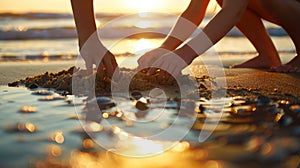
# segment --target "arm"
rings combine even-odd
[[[194,58],[203,53],[216,43],[223,37],[225,36],[227,32],[235,26],[243,15],[243,14],[247,7],[249,0],[224,0],[223,4],[222,9],[205,27],[202,32],[195,37],[182,47],[178,49],[173,52],[168,53],[164,55],[154,62],[151,66],[157,68],[163,69],[167,71],[173,75],[176,75],[183,69],[192,62]],[[149,73],[151,74],[153,71],[153,67]]]
[[[176,23],[173,27],[169,34],[164,41],[161,46],[144,54],[143,56],[139,58],[138,62],[139,66],[138,69],[142,69],[148,67],[156,60],[161,56],[169,52],[170,51],[174,50],[186,40],[195,30],[201,22],[205,14],[205,12],[209,2],[209,0],[191,0],[191,2],[188,7],[181,15],[178,19]]]
[[[191,1],[187,9],[181,14],[176,23],[165,40],[161,46],[161,48],[163,48],[169,50],[174,50],[186,40],[195,30],[200,24],[204,17],[207,6],[208,6],[209,0],[191,0]]]
[[[113,54],[104,47],[100,40],[98,36],[94,13],[93,4],[93,0],[71,0],[72,8],[76,26],[77,30],[78,38],[80,53],[83,58],[85,62],[86,67],[89,74],[93,72],[93,65],[96,65],[97,70],[98,74],[102,75],[106,75],[111,78],[113,74],[118,65]]]
[[[243,15],[243,14],[247,7],[248,3],[249,0],[224,0],[224,2],[221,10],[205,27],[201,33],[191,40],[184,46],[177,51],[179,55],[182,55],[182,57],[186,57],[188,58],[183,58],[188,64],[191,63],[194,58],[202,54],[221,39],[222,38],[235,26]]]
[[[84,44],[91,35],[97,30],[95,21],[93,5],[93,0],[71,0],[72,8],[78,36],[80,50]]]

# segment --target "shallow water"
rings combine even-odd
[[[155,167],[221,167],[225,168],[244,167],[298,167],[300,162],[299,155],[300,148],[299,139],[299,114],[290,109],[297,110],[299,102],[293,104],[283,97],[260,106],[258,104],[265,101],[256,102],[257,95],[253,90],[244,89],[234,90],[231,96],[220,100],[208,100],[203,98],[198,100],[187,100],[182,103],[183,114],[178,112],[178,102],[164,99],[151,100],[153,103],[141,103],[138,107],[133,100],[123,96],[118,97],[117,108],[107,110],[101,115],[92,116],[98,122],[86,122],[86,117],[84,97],[74,97],[70,96],[62,98],[53,91],[48,91],[55,96],[32,94],[33,90],[21,87],[15,88],[0,86],[0,167],[137,167],[153,167],[155,162]],[[0,34],[5,35],[0,38],[1,85],[21,78],[46,72],[55,72],[72,66],[78,54],[76,35],[73,20],[70,15],[46,15],[34,14],[30,16],[1,16],[0,27]],[[145,38],[137,39],[117,39],[123,37],[123,31],[136,32],[148,25],[151,30],[167,33],[175,20],[174,16],[154,18],[148,22],[140,18],[126,18],[117,22],[102,30],[103,42],[117,56],[117,60],[120,65],[131,68],[137,65],[136,61],[143,52],[160,45],[162,38],[152,39]],[[234,30],[216,45],[213,52],[205,53],[203,58],[208,59],[213,55],[221,55],[224,66],[250,58],[256,54],[254,49],[247,40]],[[267,27],[277,48],[281,55],[292,56],[295,50],[291,41],[281,29],[268,23]],[[97,23],[99,27],[112,18],[108,16],[100,16]],[[151,137],[167,129],[174,124],[173,130],[163,136]],[[242,95],[252,94],[251,100],[247,97],[235,97]],[[200,56],[195,62],[196,66],[202,63]],[[97,143],[106,144],[106,150]],[[221,102],[225,103],[225,107],[220,107]],[[216,61],[216,57],[212,57],[211,62]],[[4,61],[23,61],[13,63]],[[121,155],[128,155],[136,157],[126,157]],[[89,137],[83,129],[89,132]],[[287,61],[285,56],[282,60]],[[142,111],[137,109],[148,109]]]
[[[62,131],[67,143],[57,147],[64,150],[66,149],[77,148],[81,143],[81,138],[71,133],[74,128],[80,128],[80,125],[78,121],[73,119],[69,119],[70,117],[75,115],[73,107],[62,100],[47,102],[38,100],[41,96],[32,95],[26,88],[1,88],[1,113],[0,117],[1,123],[0,122],[1,132],[0,134],[1,138],[1,159],[0,163],[1,167],[10,167],[29,166],[30,161],[37,160],[37,159],[47,157],[48,153],[48,148],[52,146],[57,146],[57,143],[50,141],[51,134],[60,131]],[[32,133],[26,131],[18,131],[18,123],[33,123],[35,128]],[[31,106],[36,107],[37,111],[33,114],[29,114],[18,112],[24,106]],[[18,162],[14,161],[18,160]]]
[[[48,92],[58,99],[45,101],[45,91],[43,95],[31,94],[37,92],[21,87],[17,88],[0,87],[0,134],[1,138],[0,167],[47,167],[60,166],[85,167],[87,163],[92,167],[151,167],[155,161],[157,167],[181,166],[190,167],[241,167],[262,167],[269,165],[276,167],[296,167],[300,162],[298,154],[300,150],[299,137],[299,115],[291,115],[293,109],[295,112],[300,109],[297,105],[292,106],[288,101],[272,101],[267,97],[260,97],[255,101],[240,97],[232,97],[215,100],[209,100],[202,98],[198,100],[186,100],[182,105],[183,113],[178,113],[178,104],[155,98],[150,99],[152,103],[147,105],[151,108],[143,112],[136,109],[134,105],[135,101],[125,97],[119,97],[117,101],[117,107],[120,113],[116,113],[114,108],[103,111],[99,124],[92,122],[85,122],[85,97],[74,97],[70,96],[62,99],[51,90]],[[170,127],[173,124],[176,131],[169,134],[152,139],[150,137]],[[199,143],[199,137],[213,133],[203,142]],[[32,113],[26,113],[33,108],[24,108],[20,111],[23,106],[31,106],[36,108]],[[176,137],[182,130],[185,136],[179,141]],[[132,156],[127,158],[113,153],[116,152],[123,155]],[[102,143],[110,153],[96,143]],[[282,119],[283,114],[292,120]],[[184,132],[189,126],[193,126],[188,132]],[[89,138],[83,127],[93,139]],[[134,157],[145,156],[139,159]],[[152,154],[152,157],[144,157]]]

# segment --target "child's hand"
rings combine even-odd
[[[146,53],[138,59],[138,63],[139,65],[137,69],[139,70],[147,68],[151,66],[158,58],[167,53],[170,52],[170,51],[163,48],[157,48],[155,49],[150,51]]]
[[[170,74],[174,76],[179,75],[182,70],[190,64],[191,64],[193,60],[197,57],[197,54],[188,46],[184,47],[183,47],[172,52],[169,52],[161,56],[150,65],[150,67],[152,67],[148,72],[149,75],[153,74],[157,68],[161,69],[168,72]]]
[[[98,67],[97,65],[98,70],[97,68],[97,73],[100,74],[102,75],[100,76],[105,76],[111,79],[112,79],[112,77],[114,73],[115,72],[118,76],[119,71],[117,62],[116,61],[115,57],[111,52],[107,50],[107,51],[101,61],[99,65]]]
[[[114,56],[110,51],[106,49],[100,41],[97,35],[92,35],[85,43],[82,48],[81,47],[80,53],[83,58],[84,59],[88,74],[91,74],[93,71],[93,65],[96,65],[96,67],[100,72],[97,73],[105,73],[107,74],[102,74],[111,78],[115,70],[118,66]]]
[[[161,69],[167,72],[173,76],[177,76],[184,68],[188,66],[188,64],[175,52],[170,52],[161,56],[152,64],[149,66],[151,67],[147,74],[150,75],[154,73],[157,68]]]

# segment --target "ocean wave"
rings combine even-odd
[[[49,19],[66,18],[73,18],[73,15],[70,13],[41,13],[37,12],[19,13],[11,13],[7,12],[9,13],[0,13],[0,17],[5,18],[13,18],[30,19]],[[96,18],[112,18],[120,16],[120,14],[114,14],[102,13],[99,13],[95,14]]]
[[[0,40],[21,40],[40,39],[57,39],[70,38],[74,38],[77,36],[76,29],[74,28],[57,28],[37,29],[17,28],[13,28],[15,29],[7,30],[0,30]]]
[[[50,60],[73,60],[77,58],[77,55],[71,54],[62,54],[54,55],[36,54],[32,54],[28,55],[0,55],[0,61],[32,61],[45,60],[49,61]]]
[[[39,54],[15,55],[8,55],[6,54],[0,55],[0,61],[34,61],[45,60],[49,61],[62,60],[73,60],[77,59],[78,55],[79,54],[49,54],[46,52],[44,53]],[[128,52],[123,52],[125,53],[115,53],[113,54],[117,57],[132,57],[137,56],[136,54]]]
[[[0,40],[18,40],[41,39],[55,39],[76,38],[77,36],[76,28],[68,27],[46,28],[44,29],[35,28],[29,29],[25,27],[18,27],[13,29],[5,30],[6,29],[0,30]],[[163,38],[167,35],[171,28],[171,27],[148,28],[128,27],[113,27],[109,28],[105,28],[100,30],[100,36],[107,39],[128,38]],[[287,36],[287,34],[283,29],[279,28],[268,28],[267,30],[270,35],[279,37],[283,36]],[[227,35],[227,37],[243,37],[243,35],[240,31],[236,29],[232,29]],[[201,30],[199,28],[194,34],[194,35]]]

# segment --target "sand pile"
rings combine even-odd
[[[54,89],[58,91],[62,91],[66,92],[70,94],[85,94],[85,88],[90,89],[88,90],[94,89],[96,93],[101,94],[107,94],[111,92],[111,85],[112,81],[109,79],[96,74],[90,75],[86,75],[86,71],[80,69],[73,66],[67,70],[63,70],[57,73],[46,72],[42,74],[32,77],[28,77],[8,84],[8,86],[14,87],[19,86],[25,86],[31,89],[34,89],[40,87],[45,88],[49,88]],[[142,91],[150,90],[155,87],[160,86],[165,86],[171,88],[177,88],[177,93],[179,90],[176,79],[175,80],[172,76],[168,78],[158,73],[148,76],[143,70],[135,74],[133,70],[122,68],[118,77],[118,81],[121,83],[129,83],[129,90],[131,91],[135,90]],[[183,80],[190,81],[191,77],[187,75],[179,77]]]

